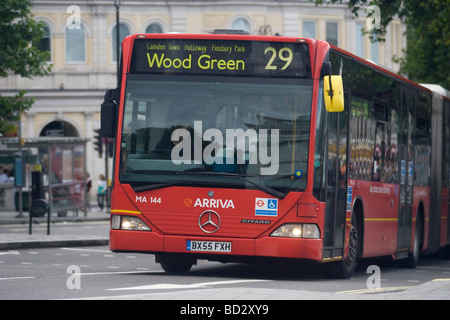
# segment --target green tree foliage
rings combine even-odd
[[[348,5],[355,17],[368,6],[375,5],[380,8],[380,28],[364,31],[370,34],[372,41],[385,41],[384,36],[386,33],[386,28],[393,18],[398,17],[406,24],[407,28],[406,34],[407,40],[407,46],[404,52],[404,58],[393,57],[394,60],[400,63],[400,73],[407,76],[412,81],[439,84],[450,89],[450,0],[348,0]],[[322,5],[324,0],[310,0],[315,1],[316,5]],[[331,0],[331,3],[342,3],[342,0]]]
[[[30,9],[31,4],[29,0],[0,0],[0,77],[6,77],[12,73],[29,78],[46,75],[50,72],[51,67],[47,62],[49,52],[41,52],[36,46],[44,35],[44,27],[43,23],[34,21]],[[25,97],[25,91],[21,91],[14,96],[0,96],[0,136],[8,130],[8,121],[16,121],[20,118],[20,113],[30,108],[34,101]]]

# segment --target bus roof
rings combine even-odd
[[[413,86],[417,87],[422,90],[430,93],[433,92],[437,93],[445,97],[450,97],[449,91],[439,85],[431,84],[420,84],[406,78],[394,72],[371,61],[366,60],[347,51],[334,45],[330,44],[331,48],[353,59],[358,61],[363,64],[373,69],[390,76],[396,79]]]
[[[420,85],[429,89],[434,92],[439,94],[445,97],[450,98],[450,91],[445,89],[445,88],[439,85],[433,84],[420,84]]]

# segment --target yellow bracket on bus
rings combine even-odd
[[[344,94],[342,77],[338,75],[333,75],[329,76],[324,76],[324,99],[327,112],[342,112],[344,109]]]

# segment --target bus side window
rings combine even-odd
[[[373,160],[372,181],[376,181],[385,182],[388,180],[386,176],[387,172],[386,159],[386,155],[387,157],[386,151],[389,150],[389,146],[387,146],[387,135],[386,124],[384,123],[377,122],[376,126],[375,137],[375,142]]]

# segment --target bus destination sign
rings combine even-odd
[[[217,40],[163,39],[135,39],[130,69],[130,73],[164,73],[194,75],[214,75],[237,76],[306,78],[311,76],[311,71],[308,45],[306,43],[280,42]]]

